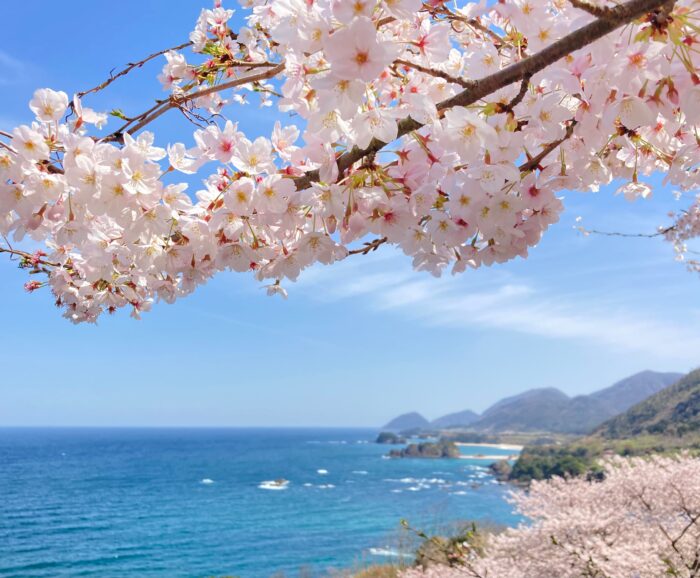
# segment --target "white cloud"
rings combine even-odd
[[[700,348],[700,332],[692,315],[682,318],[660,317],[657,307],[642,310],[629,305],[629,294],[609,294],[604,291],[555,291],[496,269],[477,276],[468,272],[460,276],[434,279],[412,271],[408,262],[395,256],[389,259],[385,256],[380,260],[364,257],[352,263],[335,265],[332,269],[314,269],[312,274],[297,290],[326,300],[359,299],[369,308],[390,315],[401,315],[431,327],[499,330],[555,340],[572,340],[596,348],[612,349],[617,352],[642,354],[654,360],[695,365]]]
[[[27,65],[4,51],[0,50],[0,85],[5,86],[17,84],[27,78],[28,72]]]

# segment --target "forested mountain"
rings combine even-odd
[[[622,380],[609,387],[592,394],[588,397],[601,401],[607,407],[611,409],[614,415],[624,412],[634,405],[646,399],[679,380],[683,377],[683,373],[662,373],[647,370]]]
[[[405,414],[391,421],[383,429],[398,431],[404,430],[462,428],[480,432],[494,433],[503,432],[541,432],[587,434],[607,420],[623,412],[648,397],[657,393],[680,379],[683,374],[643,371],[596,392],[571,398],[556,388],[533,389],[501,400],[490,407],[481,415],[469,410],[448,414],[430,422],[418,413]]]
[[[596,430],[595,435],[610,439],[628,438],[646,434],[678,437],[691,433],[700,433],[700,368],[688,374],[673,385],[661,391],[632,407],[624,413],[613,418],[602,425]]]
[[[470,410],[465,410],[458,412],[449,414],[436,419],[431,422],[431,427],[436,428],[467,427],[471,425],[480,418],[479,414]]]
[[[383,430],[394,431],[400,431],[414,429],[423,429],[430,426],[430,422],[420,414],[416,412],[403,414],[395,418],[382,427]]]

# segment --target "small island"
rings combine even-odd
[[[443,458],[448,458],[452,459],[461,457],[461,453],[458,447],[454,442],[446,440],[441,440],[437,442],[426,442],[414,444],[410,444],[406,447],[399,450],[391,450],[389,454],[390,458],[428,458],[432,459]]]
[[[513,467],[510,461],[506,459],[502,459],[495,462],[490,465],[489,469],[494,476],[499,481],[504,482],[508,481],[512,473]]]
[[[385,432],[380,433],[377,438],[375,443],[380,444],[396,445],[403,444],[407,442],[406,438],[392,432]]]

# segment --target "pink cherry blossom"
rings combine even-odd
[[[668,576],[690,578],[696,574],[700,539],[700,459],[684,455],[674,457],[614,458],[604,463],[604,479],[600,481],[577,478],[534,482],[529,490],[512,492],[511,499],[526,521],[517,527],[487,537],[485,548],[478,550],[466,542],[462,549],[465,554],[450,566],[432,564],[425,568],[416,568],[403,572],[402,578],[576,578],[582,577],[657,578]]]
[[[341,79],[350,80],[360,79],[366,81],[371,81],[377,78],[384,69],[391,61],[392,54],[384,42],[379,40],[375,26],[369,18],[361,16],[354,19],[349,26],[333,33],[328,39],[324,48],[327,57],[331,64],[331,69],[334,75]]]
[[[614,191],[640,203],[651,195],[654,174],[690,201],[659,229],[688,269],[700,271],[692,246],[700,234],[700,201],[693,200],[700,185],[698,26],[694,0],[677,0],[667,18],[659,0],[596,2],[596,8],[554,0],[507,0],[477,3],[409,0],[243,0],[245,26],[232,30],[232,10],[219,1],[202,10],[190,37],[191,49],[163,50],[160,81],[167,93],[143,112],[113,110],[111,116],[85,106],[94,94],[122,77],[72,97],[51,89],[38,89],[29,104],[36,122],[0,131],[0,235],[14,245],[0,244],[2,252],[32,254],[38,242],[45,254],[41,286],[50,288],[68,320],[94,323],[102,313],[128,308],[136,318],[161,299],[169,303],[189,293],[221,271],[247,272],[266,284],[271,294],[286,295],[283,285],[316,264],[326,265],[391,244],[410,257],[416,269],[435,275],[460,272],[526,257],[564,210],[561,191],[584,195],[616,182]],[[244,132],[234,120],[253,106],[275,107],[295,123],[278,119],[271,131]],[[198,125],[172,144],[149,130],[155,120]],[[29,253],[18,246],[31,238]]]

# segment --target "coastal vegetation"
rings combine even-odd
[[[516,462],[501,459],[490,466],[492,474],[501,481],[514,482],[512,497],[517,508],[531,523],[512,529],[486,529],[472,525],[454,534],[439,536],[420,534],[424,541],[416,549],[415,560],[407,569],[401,565],[391,567],[401,578],[436,578],[502,576],[512,578],[555,576],[562,578],[633,576],[644,578],[667,576],[690,578],[700,575],[700,458],[700,396],[700,368],[686,375],[641,373],[643,380],[628,379],[589,397],[603,399],[613,408],[628,408],[581,436],[558,432],[484,432],[451,428],[421,430],[424,434],[441,435],[440,443],[526,443]],[[429,446],[431,454],[436,453],[430,442],[391,452],[404,457]],[[497,410],[523,398],[516,396],[504,404],[495,404]],[[542,390],[524,399],[542,398]],[[517,489],[519,484],[528,486],[526,493]],[[640,398],[637,404],[627,405],[634,397]],[[391,572],[385,564],[380,572]]]
[[[558,476],[600,475],[598,462],[602,457],[611,455],[632,456],[644,456],[656,454],[671,454],[681,451],[700,453],[700,369],[689,373],[674,384],[632,407],[622,414],[604,423],[588,435],[562,444],[524,447],[509,477],[511,481],[526,482]]]
[[[491,469],[498,479],[523,484],[556,476],[587,476],[593,478],[601,475],[599,460],[610,455],[635,456],[658,454],[671,454],[680,450],[700,452],[700,369],[686,375],[648,371],[641,372],[587,396],[569,397],[554,389],[531,390],[502,400],[492,406],[467,428],[414,428],[411,433],[437,438],[444,442],[484,444],[516,444],[525,446],[515,463],[505,459],[492,465]],[[596,425],[581,435],[572,433],[591,421],[586,409],[594,409],[601,403],[607,408],[603,415],[615,414],[606,421],[596,417]],[[421,453],[417,448],[395,453],[404,457]],[[576,421],[570,417],[580,411],[580,419]],[[435,454],[434,449],[427,445],[429,454]]]
[[[433,459],[442,458],[458,458],[462,455],[458,446],[452,441],[442,439],[435,442],[412,443],[404,448],[391,450],[388,457],[397,458],[429,458]]]
[[[374,443],[382,444],[397,445],[406,443],[406,438],[393,432],[381,432],[377,437]]]

